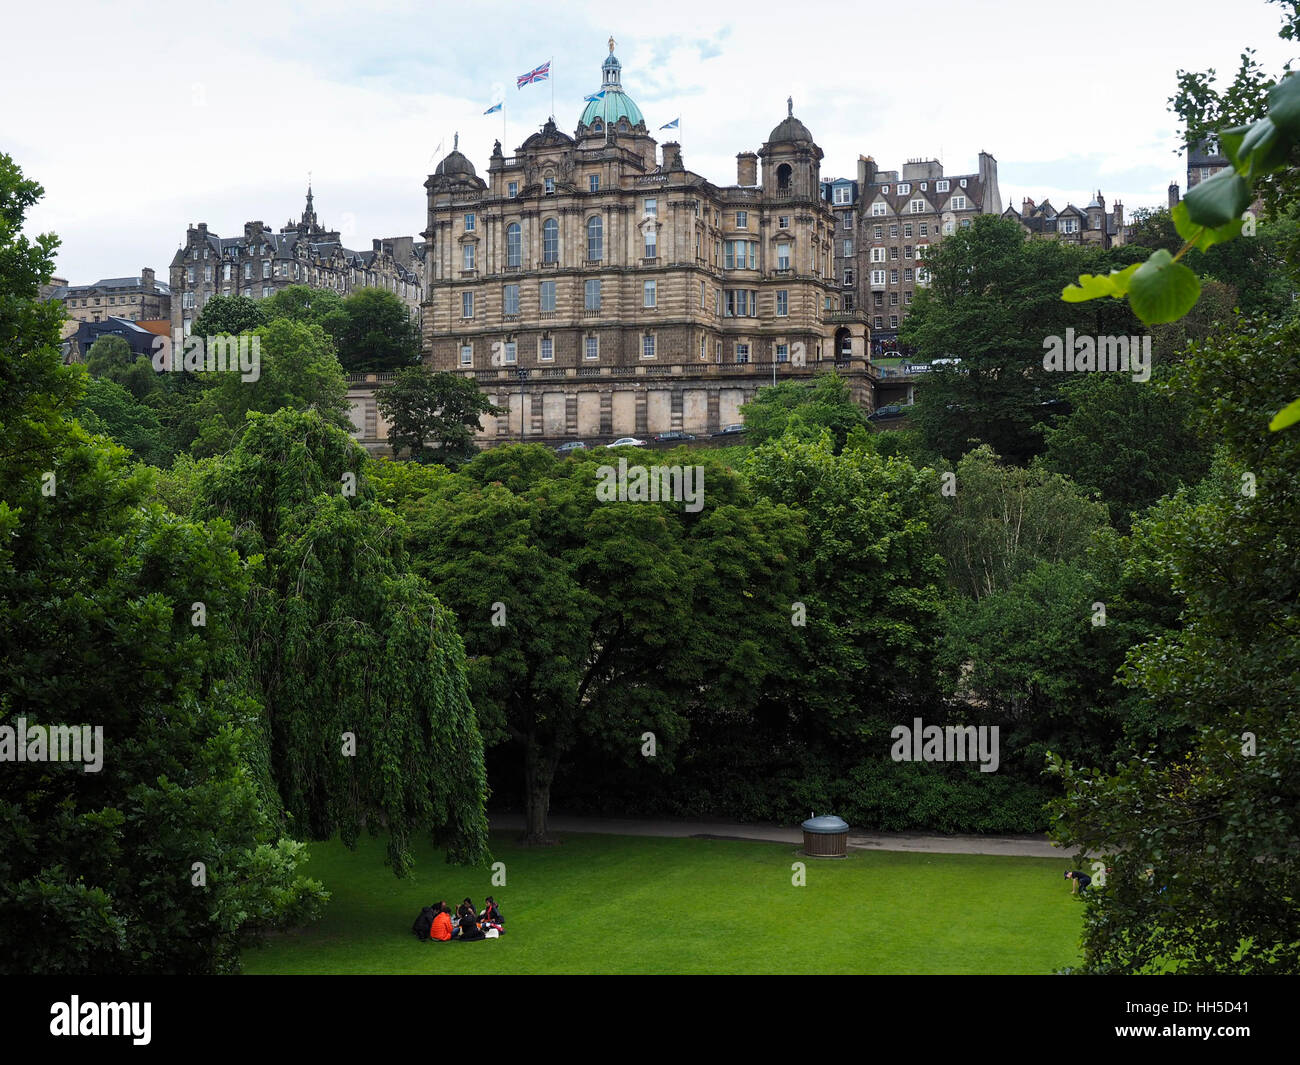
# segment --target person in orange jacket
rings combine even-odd
[[[433,940],[446,942],[452,940],[452,924],[449,910],[444,901],[439,907],[439,911],[433,920],[429,937]]]

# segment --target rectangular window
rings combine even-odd
[[[556,309],[556,282],[552,281],[542,281],[539,287],[539,309],[543,312],[554,312]]]
[[[901,196],[910,194],[911,188],[911,183],[899,183],[897,186],[897,194]]]
[[[919,225],[919,236],[928,236],[928,223],[922,221]]]
[[[890,238],[896,238],[898,235],[898,224],[891,224],[889,228],[889,234]]]
[[[788,308],[789,304],[788,295],[788,290],[778,290],[776,293],[776,316],[788,316]]]
[[[657,198],[648,198],[644,200],[644,215],[647,217],[657,217]]]
[[[187,292],[183,294],[183,309],[190,310],[194,309],[195,303],[195,295],[191,292]]]
[[[642,358],[650,359],[655,358],[656,354],[655,341],[657,340],[653,334],[645,334],[643,337],[643,343]]]
[[[735,346],[735,361],[738,363],[749,363],[749,344],[737,342]]]
[[[462,344],[460,347],[460,365],[465,366],[472,366],[473,360],[473,348],[472,344]]]
[[[778,363],[785,363],[789,361],[789,351],[788,344],[783,343],[775,345],[775,358]]]
[[[503,349],[503,364],[515,364],[517,361],[517,343],[514,341],[505,341]]]
[[[903,224],[903,236],[910,239],[913,235],[913,227],[912,223],[908,222]]]
[[[701,335],[700,342],[700,358],[702,361],[707,359],[707,337]]]
[[[187,270],[187,283],[193,284],[195,281],[196,272],[194,267],[189,267]]]
[[[778,229],[789,229],[789,215],[782,215],[778,217]]]
[[[891,246],[889,250],[889,259],[895,261],[899,259],[899,250],[897,246]]]
[[[886,276],[884,270],[871,270],[871,284],[874,286],[882,286],[885,284]]]
[[[897,329],[899,323],[899,319],[897,315],[890,315],[890,329]]]
[[[475,245],[471,244],[467,244],[463,246],[463,269],[467,272],[475,269]]]
[[[887,212],[887,205],[883,202],[874,202],[871,207],[871,216],[876,217],[885,216]]]
[[[849,185],[841,185],[835,187],[833,191],[833,202],[838,205],[842,205],[851,203],[852,187]]]
[[[916,282],[919,284],[927,284],[931,278],[928,270],[918,268],[916,272]]]
[[[589,336],[585,337],[584,352],[585,359],[594,360],[598,358],[599,350],[599,338],[596,336]]]
[[[738,211],[736,214],[736,228],[741,229],[747,229],[747,211]]]
[[[951,204],[951,208],[954,210],[967,210],[967,198],[963,195],[957,194],[952,197]]]
[[[647,280],[643,282],[643,306],[646,308],[652,308],[656,307],[657,293],[657,282],[654,280]]]
[[[904,293],[904,304],[911,306],[913,299],[913,293],[910,289]]]
[[[936,192],[944,193],[949,191],[950,187],[950,182],[945,179],[936,180]]]
[[[881,240],[883,236],[883,228],[880,224],[873,227],[873,238],[876,240]]]
[[[507,187],[508,193],[508,197],[514,198],[518,197],[519,185],[517,181],[509,181]]]
[[[231,263],[226,263],[223,268],[223,280],[227,281],[231,280]]]
[[[843,228],[850,231],[853,227],[853,217],[851,212],[847,212],[843,214]]]
[[[853,255],[853,240],[844,240],[842,243],[843,247],[842,256],[847,258]]]
[[[599,175],[593,174],[589,176],[589,192],[595,192],[599,191],[600,185],[600,180]]]
[[[910,202],[909,208],[912,214],[925,213],[927,206],[925,199],[915,199]]]
[[[519,287],[517,284],[503,286],[503,314],[509,316],[520,314]]]
[[[897,269],[890,269],[890,284],[897,284],[899,279],[899,273]]]
[[[205,282],[211,282],[212,278],[212,269],[211,265],[206,265],[204,268],[204,278]]]
[[[873,263],[884,262],[886,257],[886,249],[883,247],[873,247],[870,251],[870,261]]]
[[[584,305],[585,309],[589,311],[599,311],[601,308],[601,281],[597,279],[590,279],[585,282]]]
[[[657,234],[654,228],[649,228],[644,235],[644,258],[656,258],[657,254]]]
[[[889,300],[890,306],[897,306],[899,301],[898,300],[898,295],[900,295],[896,292],[890,292],[889,296]]]
[[[913,258],[913,249],[912,245],[904,245],[904,257],[909,259]]]
[[[462,318],[474,318],[474,293],[470,292],[462,292]]]
[[[777,244],[777,270],[789,270],[791,267],[790,250],[790,244],[782,242]]]
[[[701,281],[699,284],[699,306],[701,310],[704,310],[706,306],[706,287],[705,282]]]
[[[549,337],[541,337],[539,341],[538,357],[540,361],[553,361],[554,356],[553,339]]]
[[[548,176],[544,178],[544,190],[546,194],[553,194],[555,191],[555,182],[553,176]]]
[[[471,232],[475,231],[476,225],[476,221],[475,214],[471,213],[466,213],[464,216],[464,228],[465,232]]]

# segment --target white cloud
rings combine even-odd
[[[1167,98],[1175,91],[1175,70],[1216,68],[1230,78],[1242,46],[1254,46],[1267,69],[1276,71],[1291,53],[1276,37],[1278,9],[1260,2],[1234,6],[1230,20],[1212,0],[1186,0],[1172,20],[1166,7],[1100,0],[1087,8],[1022,0],[1005,3],[807,7],[802,25],[792,26],[792,5],[758,2],[739,9],[660,0],[653,21],[625,16],[613,26],[609,4],[340,2],[272,3],[237,0],[209,10],[158,2],[102,5],[81,0],[52,9],[29,4],[6,14],[12,48],[0,73],[0,144],[48,191],[29,227],[60,234],[59,273],[77,283],[132,272],[147,264],[164,271],[188,224],[202,220],[223,234],[257,217],[277,228],[300,211],[308,171],[312,171],[318,214],[330,226],[354,218],[353,247],[377,237],[420,232],[425,212],[423,181],[458,130],[464,152],[483,170],[503,119],[481,111],[504,96],[507,154],[555,108],[560,127],[571,133],[586,94],[598,87],[607,36],[617,37],[625,87],[641,106],[652,129],[680,115],[684,163],[720,184],[735,181],[735,153],[757,148],[784,114],[787,94],[825,152],[823,175],[853,175],[858,154],[870,154],[887,170],[913,157],[941,156],[949,173],[973,171],[981,148],[997,156],[1004,203],[1028,196],[1085,203],[1096,188],[1130,208],[1164,202],[1169,179],[1183,180]],[[516,90],[515,76],[550,58],[555,80]],[[1197,29],[1208,22],[1224,27],[1210,36]]]

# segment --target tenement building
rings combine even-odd
[[[1015,221],[1032,237],[1053,239],[1066,243],[1083,244],[1106,248],[1125,244],[1126,234],[1123,205],[1118,200],[1108,211],[1104,197],[1099,189],[1086,207],[1080,208],[1070,203],[1058,212],[1047,199],[1037,205],[1033,199],[1024,198],[1020,212],[1009,205],[1002,216]]]
[[[410,236],[375,239],[369,251],[356,251],[343,246],[340,230],[328,230],[318,221],[309,185],[304,212],[298,221],[291,220],[276,233],[261,221],[246,222],[242,233],[224,238],[209,230],[206,222],[188,228],[185,241],[171,262],[172,328],[189,334],[192,322],[212,295],[241,295],[260,300],[294,283],[330,289],[344,295],[362,287],[379,287],[398,295],[417,318],[423,294],[425,246]]]
[[[929,283],[923,257],[946,236],[971,225],[975,215],[1001,213],[996,158],[980,151],[976,173],[945,175],[942,162],[932,159],[911,159],[901,170],[881,171],[871,156],[859,157],[857,182],[852,192],[844,193],[842,183],[832,183],[832,209],[840,212],[843,287],[854,292],[857,303],[869,318],[877,354],[888,354],[919,288]],[[856,220],[856,241],[849,241],[844,215],[853,215]]]
[[[54,284],[42,293],[42,299],[57,299],[63,301],[67,316],[74,323],[103,321],[111,316],[131,321],[164,320],[170,317],[170,295],[168,284],[156,281],[154,269],[145,267],[138,276],[102,279],[88,285]]]
[[[703,434],[740,420],[739,408],[761,385],[838,367],[862,403],[871,403],[866,321],[842,309],[832,263],[834,217],[820,190],[821,150],[787,100],[787,112],[758,151],[738,153],[736,184],[722,187],[685,168],[679,143],[657,145],[638,106],[621,85],[621,67],[611,40],[600,78],[570,137],[550,120],[507,157],[498,142],[482,177],[457,145],[425,183],[428,199],[428,293],[422,316],[424,358],[434,369],[472,375],[507,415],[484,419],[482,440],[598,438],[679,430]],[[357,422],[375,422],[367,408]]]

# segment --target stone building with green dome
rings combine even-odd
[[[677,430],[703,434],[740,421],[739,408],[763,384],[838,368],[865,407],[873,395],[866,318],[841,308],[832,263],[835,218],[820,193],[821,150],[788,101],[786,111],[758,152],[739,152],[736,185],[718,185],[686,168],[678,142],[657,143],[641,109],[623,86],[623,71],[612,38],[600,68],[600,84],[584,102],[572,136],[551,119],[507,156],[498,142],[482,173],[457,149],[443,159],[425,183],[428,203],[427,297],[422,307],[423,354],[432,369],[469,374],[507,413],[484,421],[481,441],[602,439]]]

